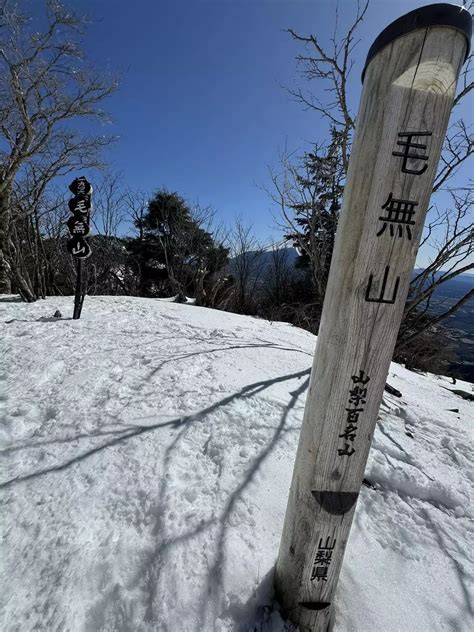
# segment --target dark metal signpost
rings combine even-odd
[[[333,600],[379,410],[416,257],[460,71],[469,51],[472,22],[469,12],[452,4],[437,4],[421,8],[400,18],[383,31],[370,49],[363,77],[364,85],[318,338],[310,385],[298,447],[276,571],[275,589],[282,608],[302,632],[329,632],[334,624]]]
[[[67,250],[77,260],[76,267],[76,282],[74,308],[73,319],[79,319],[81,314],[85,293],[83,278],[83,260],[87,258],[91,255],[91,249],[86,239],[90,232],[90,217],[92,186],[84,176],[77,178],[70,184],[69,189],[75,196],[69,201],[68,205],[72,215],[67,222],[71,237],[67,244]]]

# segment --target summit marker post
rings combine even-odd
[[[85,294],[83,278],[83,260],[88,258],[91,254],[91,249],[89,244],[86,239],[90,232],[90,218],[92,187],[85,177],[76,178],[69,186],[69,190],[75,195],[69,201],[68,205],[72,215],[67,222],[71,237],[67,244],[67,250],[72,256],[76,258],[76,281],[73,319],[79,319],[81,315]]]
[[[333,600],[386,380],[402,316],[432,188],[454,98],[458,76],[469,50],[472,25],[471,15],[465,9],[449,4],[434,4],[415,10],[396,20],[383,31],[371,46],[363,74],[363,89],[320,327],[310,384],[296,458],[275,576],[276,595],[285,614],[304,632],[329,632],[334,624]]]

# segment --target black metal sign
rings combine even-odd
[[[67,245],[67,249],[70,254],[78,258],[83,259],[88,258],[91,254],[91,249],[87,241],[80,236],[74,236],[68,241]]]
[[[76,196],[82,196],[91,194],[93,189],[91,185],[84,176],[75,179],[69,186],[70,191]]]
[[[73,193],[74,197],[69,200],[68,205],[72,215],[67,222],[67,224],[71,237],[67,244],[67,250],[72,256],[76,258],[76,283],[73,319],[79,319],[80,317],[85,296],[87,289],[83,283],[83,260],[87,258],[91,255],[91,248],[86,239],[90,232],[89,224],[90,220],[91,201],[92,187],[85,177],[81,176],[73,181],[69,186],[70,191]]]
[[[89,234],[90,230],[89,225],[87,221],[84,217],[78,217],[74,215],[67,220],[67,225],[69,229],[70,234],[74,237],[78,236],[85,237]]]
[[[85,177],[81,176],[73,181],[69,187],[74,196],[69,201],[68,205],[72,215],[67,222],[70,233],[72,237],[67,244],[67,249],[70,254],[79,259],[85,259],[91,255],[91,247],[85,239],[90,233],[90,229],[89,225],[90,219],[91,199],[92,187]]]
[[[70,199],[68,205],[69,209],[72,213],[76,214],[76,213],[85,215],[90,213],[91,205],[91,195],[77,195]]]

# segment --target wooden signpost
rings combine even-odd
[[[456,90],[457,79],[469,49],[472,24],[470,13],[456,5],[440,4],[420,8],[400,18],[384,30],[371,46],[363,75],[363,91],[317,343],[316,352],[290,492],[275,577],[276,594],[286,615],[303,631],[319,632],[331,630],[334,617],[332,603],[396,339],[402,316],[437,167]]]
[[[73,181],[69,187],[74,196],[69,202],[69,209],[72,215],[67,222],[71,237],[67,244],[67,248],[69,253],[76,258],[77,262],[76,267],[76,280],[75,297],[73,319],[79,319],[81,314],[85,293],[83,285],[83,260],[87,258],[91,255],[91,249],[86,239],[89,232],[92,187],[85,177],[81,176]]]

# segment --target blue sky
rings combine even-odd
[[[298,75],[295,57],[302,50],[284,30],[290,27],[302,34],[316,33],[326,44],[333,32],[336,0],[154,0],[69,0],[69,6],[93,19],[84,44],[89,59],[101,67],[121,74],[121,86],[105,105],[114,122],[103,131],[120,136],[119,142],[106,153],[110,168],[123,173],[127,186],[151,192],[163,186],[177,191],[186,199],[213,206],[222,220],[229,224],[237,214],[252,222],[256,235],[264,241],[280,238],[271,214],[276,212],[262,187],[269,186],[268,167],[278,167],[278,153],[284,146],[302,152],[314,141],[327,138],[327,127],[314,112],[306,111],[289,96],[285,88],[305,84]],[[360,75],[368,49],[379,32],[393,20],[416,7],[428,4],[426,0],[373,0],[360,31],[349,94],[352,110],[357,110],[361,89]],[[356,0],[340,0],[338,4],[341,31],[353,19]]]

